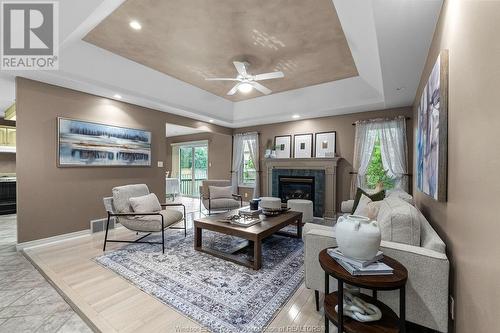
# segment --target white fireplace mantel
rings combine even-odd
[[[286,158],[280,159],[276,158],[272,159],[266,159],[262,160],[263,170],[262,174],[263,186],[262,187],[264,196],[272,196],[272,175],[273,169],[298,169],[325,170],[325,217],[334,217],[336,212],[336,168],[339,160],[340,160],[339,156],[334,158]]]

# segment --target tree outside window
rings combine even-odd
[[[256,170],[253,161],[251,157],[249,145],[250,144],[248,140],[243,141],[244,148],[243,153],[243,158],[242,169],[240,173],[240,184],[246,186],[254,186],[256,177]]]
[[[366,172],[366,185],[368,189],[375,189],[380,182],[385,190],[389,190],[395,188],[395,179],[388,177],[386,171],[383,166],[382,160],[380,140],[380,135],[381,134],[377,133],[377,137],[375,143],[371,159]]]

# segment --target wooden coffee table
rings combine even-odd
[[[261,268],[262,264],[262,241],[266,238],[274,234],[285,236],[300,238],[302,237],[302,212],[289,211],[273,217],[265,217],[261,215],[261,222],[249,227],[243,227],[219,221],[227,216],[238,214],[238,209],[227,213],[214,215],[199,219],[194,220],[194,246],[195,250],[207,253],[220,258],[257,270]],[[202,246],[202,233],[204,229],[249,240],[249,243],[228,253],[223,252]],[[253,248],[253,260],[243,260],[234,254],[249,246]],[[296,234],[279,231],[284,227],[291,224],[297,224],[297,230]]]

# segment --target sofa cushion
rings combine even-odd
[[[384,199],[385,197],[385,190],[375,193],[372,194],[368,193],[360,188],[358,188],[355,196],[354,201],[352,213],[356,211],[357,206],[362,195],[364,195],[368,197],[373,201],[380,201]]]
[[[222,186],[224,187],[218,186],[209,186],[209,190],[210,196],[211,199],[228,198],[232,198],[232,186]]]
[[[116,187],[112,189],[113,199],[113,205],[117,213],[128,213],[133,211],[129,201],[130,197],[136,197],[143,196],[149,194],[149,190],[146,184],[135,184],[131,185],[128,185]]]
[[[416,208],[400,198],[394,197],[388,197],[382,201],[377,219],[382,235],[382,240],[407,244],[416,246],[420,246],[420,235],[421,231],[420,218],[420,213]]]
[[[126,217],[120,217],[119,221],[122,225],[131,230],[142,232],[156,232],[161,231],[161,216],[157,215],[152,215],[150,216]],[[164,229],[171,225],[180,221],[183,219],[183,215],[180,211],[172,209],[168,209],[157,212],[162,215],[164,220]]]
[[[370,198],[363,194],[362,194],[357,206],[354,212],[353,211],[353,215],[358,215],[367,217],[368,213],[368,205],[373,202]]]
[[[150,193],[150,194],[138,197],[131,197],[129,200],[131,206],[134,212],[140,213],[157,212],[163,210],[157,197],[154,193]]]

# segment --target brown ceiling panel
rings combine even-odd
[[[233,101],[237,101],[260,96],[256,91],[248,94],[237,93],[233,96],[226,95],[235,82],[205,81],[205,77],[235,77],[237,73],[231,61],[247,61],[250,65],[248,73],[255,74],[279,70],[284,72],[285,78],[260,82],[275,93],[342,79],[359,75],[335,9],[331,0],[253,0],[247,1],[223,0],[128,0],[85,36],[84,40],[119,55]],[[134,19],[141,23],[143,29],[136,31],[130,28],[128,23]]]

